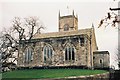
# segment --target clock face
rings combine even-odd
[[[68,31],[69,30],[69,26],[70,25],[66,24],[64,26],[64,31]]]

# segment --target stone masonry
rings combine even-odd
[[[101,56],[100,54],[96,54],[96,52],[94,56],[94,51],[95,53],[98,49],[96,41],[95,32],[94,27],[86,29],[82,29],[78,30],[78,19],[74,14],[74,10],[72,15],[62,16],[61,17],[59,12],[59,32],[43,33],[37,33],[33,36],[32,40],[28,41],[21,41],[19,49],[18,62],[18,66],[21,67],[30,67],[53,66],[82,66],[90,68],[96,66],[100,66],[96,64],[98,63],[97,62],[93,62],[93,56],[99,57],[110,58],[108,57],[110,56],[103,53],[101,53],[105,56]],[[108,60],[104,60],[106,65],[105,67],[109,67],[109,62]],[[102,67],[104,67],[103,65]]]

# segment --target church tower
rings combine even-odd
[[[77,16],[74,15],[74,9],[72,15],[61,16],[59,11],[59,32],[66,31],[73,31],[78,30],[78,20]]]

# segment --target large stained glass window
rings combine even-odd
[[[32,61],[33,59],[33,49],[31,47],[27,47],[29,48],[26,48],[25,53],[25,63],[28,63]]]
[[[44,50],[44,61],[45,63],[47,59],[50,60],[52,59],[53,51],[52,47],[48,45],[45,46],[43,52]]]
[[[65,49],[65,60],[75,60],[75,51],[73,47],[69,46],[68,45]]]

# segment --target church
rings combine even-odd
[[[78,18],[76,15],[75,17],[74,10],[71,15],[69,15],[61,16],[59,11],[58,19],[59,21],[58,32],[44,33],[38,33],[34,35],[31,41],[22,41],[19,48],[19,52],[18,59],[17,63],[18,67],[57,67],[63,66],[61,67],[70,66],[74,66],[90,68],[109,68],[110,64],[110,56],[108,51],[100,51],[99,52],[98,47],[96,42],[95,31],[94,27],[90,28],[82,29],[78,30]]]

